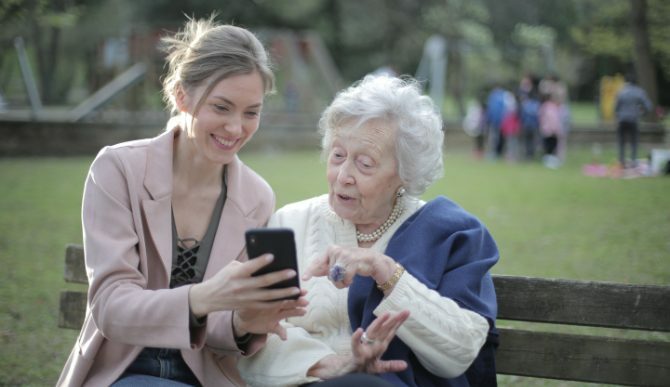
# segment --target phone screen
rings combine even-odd
[[[288,228],[259,228],[249,230],[245,233],[247,253],[250,259],[254,259],[263,254],[270,253],[274,254],[274,260],[268,265],[255,272],[254,276],[282,270],[290,268],[299,273],[297,262],[295,242],[293,230]],[[271,288],[299,287],[299,274],[294,277],[269,286]],[[298,299],[297,295],[288,298]]]

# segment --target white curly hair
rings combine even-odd
[[[322,149],[324,157],[329,153],[333,140],[334,129],[352,125],[357,128],[372,120],[379,120],[396,128],[395,148],[399,176],[408,195],[419,196],[434,182],[442,176],[443,170],[442,148],[444,136],[441,116],[430,98],[422,94],[419,82],[410,77],[397,77],[369,75],[338,93],[333,101],[324,111],[319,122],[319,131],[322,136]]]

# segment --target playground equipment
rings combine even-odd
[[[310,127],[314,128],[320,112],[343,86],[339,72],[326,46],[319,35],[313,31],[265,30],[259,32],[270,49],[275,66],[279,96],[268,99],[266,112],[286,115],[288,121],[284,127],[305,127],[305,123],[293,123],[293,121],[310,121]],[[94,113],[100,111],[109,103],[146,78],[155,74],[149,70],[150,63],[143,60],[133,64],[71,109],[56,107],[44,107],[41,102],[39,93],[25,50],[23,39],[17,37],[15,44],[25,88],[30,106],[29,120],[48,122],[77,122],[98,120],[101,116],[92,117]],[[26,115],[25,109],[16,109],[8,106],[3,118],[25,120]]]

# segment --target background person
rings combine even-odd
[[[489,93],[486,104],[486,120],[488,127],[489,156],[494,159],[500,159],[505,151],[506,143],[506,139],[514,137],[512,141],[516,140],[516,134],[518,134],[518,125],[511,121],[519,122],[515,117],[516,116],[517,104],[514,94],[497,83]]]
[[[486,102],[486,121],[488,126],[487,135],[488,158],[497,159],[501,157],[504,146],[504,136],[502,135],[501,126],[504,118],[507,112],[505,101],[507,91],[498,84],[497,83],[489,93]]]
[[[480,91],[477,96],[478,98],[469,104],[466,115],[463,120],[462,125],[464,130],[469,136],[473,138],[473,154],[476,159],[482,159],[484,156],[487,127],[486,114],[486,95],[485,91]]]
[[[135,141],[104,148],[91,165],[84,191],[82,214],[86,268],[89,279],[87,315],[79,337],[61,375],[58,385],[77,386],[186,385],[229,386],[241,383],[235,367],[235,358],[254,353],[266,340],[265,332],[274,332],[284,337],[286,332],[277,322],[286,317],[303,315],[305,300],[268,302],[300,291],[296,288],[267,290],[261,288],[296,274],[286,271],[253,278],[252,273],[269,262],[269,256],[245,262],[244,233],[247,228],[264,226],[273,211],[274,195],[267,183],[237,158],[237,153],[257,130],[265,94],[272,90],[274,80],[265,50],[253,34],[243,28],[216,24],[210,20],[192,20],[173,38],[164,38],[170,68],[164,83],[164,93],[173,113],[164,133],[155,138]]]
[[[560,123],[560,129],[555,134],[556,139],[555,151],[552,156],[548,158],[544,157],[545,164],[551,168],[558,168],[565,162],[566,158],[568,141],[567,141],[571,128],[571,114],[569,106],[569,97],[567,85],[561,79],[558,74],[554,73],[544,77],[539,84],[539,88],[541,99],[549,98],[558,110],[558,115]],[[554,107],[553,104],[551,110],[553,111]],[[545,160],[550,160],[549,164]]]
[[[542,160],[543,164],[547,167],[552,169],[556,169],[560,167],[562,163],[558,155],[558,143],[563,129],[563,125],[561,117],[561,108],[554,96],[545,94],[538,113],[540,134],[541,134],[544,154]]]
[[[652,111],[653,106],[645,91],[634,83],[636,82],[634,75],[629,73],[625,77],[625,83],[621,90],[617,94],[615,105],[615,114],[618,121],[617,132],[619,164],[623,168],[636,166],[639,131],[638,122],[641,116]],[[626,143],[630,143],[631,153],[631,163],[626,163],[625,153]]]
[[[346,373],[378,373],[378,379],[400,386],[443,386],[488,385],[495,383],[494,346],[497,335],[494,326],[497,310],[494,288],[489,272],[499,256],[495,242],[482,223],[444,196],[426,203],[417,198],[442,174],[442,121],[430,98],[422,96],[414,80],[369,76],[340,93],[322,115],[320,124],[329,190],[327,194],[285,206],[272,217],[269,225],[294,228],[296,235],[298,257],[310,306],[306,315],[287,319],[288,338],[285,343],[270,336],[265,348],[238,363],[241,374],[250,385],[297,385],[324,380],[335,383]],[[397,328],[397,337],[390,336]]]
[[[534,160],[535,154],[539,140],[539,111],[541,103],[538,88],[539,81],[532,75],[525,75],[520,82],[520,86],[517,92],[517,96],[519,100],[519,115],[521,127],[521,134],[523,143],[525,160]]]

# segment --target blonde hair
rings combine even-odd
[[[262,44],[254,34],[243,28],[231,25],[219,25],[214,21],[216,14],[206,19],[197,20],[189,18],[183,29],[175,34],[161,39],[162,50],[167,53],[168,70],[163,82],[163,96],[173,116],[177,113],[176,96],[180,87],[187,94],[205,82],[209,83],[201,99],[196,106],[196,111],[216,84],[223,79],[234,75],[247,74],[257,71],[262,79],[266,96],[274,91],[275,82],[268,55]]]

